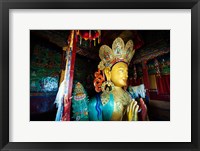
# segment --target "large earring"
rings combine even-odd
[[[103,82],[103,83],[101,87],[102,91],[105,92],[112,92],[114,89],[114,84],[110,81],[107,81]]]
[[[110,81],[105,81],[105,83],[104,81],[101,87],[101,88],[103,92],[101,95],[101,101],[103,106],[107,104],[108,103],[110,99],[110,95],[113,90],[114,90],[114,84]]]

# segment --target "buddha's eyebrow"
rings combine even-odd
[[[120,66],[119,69],[125,69],[125,67],[124,66]]]

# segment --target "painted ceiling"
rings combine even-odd
[[[91,45],[89,40],[82,40],[80,43],[80,38],[78,39],[76,52],[80,55],[90,59],[99,59],[99,49],[101,45],[105,44],[110,46],[111,47],[114,39],[119,36],[123,39],[125,43],[129,40],[132,39],[134,42],[134,46],[136,50],[136,52],[133,59],[132,58],[132,63],[138,63],[146,59],[150,59],[157,56],[167,53],[169,53],[170,49],[170,31],[168,30],[101,30],[101,41],[98,45],[98,42],[94,47],[94,43]],[[70,30],[31,30],[31,35],[34,35],[35,37],[39,37],[57,46],[62,53],[63,48],[67,46],[67,42],[70,32]]]

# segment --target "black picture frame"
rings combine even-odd
[[[0,66],[0,116],[1,125],[0,126],[0,148],[5,151],[10,150],[56,150],[125,150],[138,150],[143,151],[148,150],[161,150],[166,151],[168,150],[173,151],[173,150],[180,151],[185,150],[200,151],[200,129],[199,131],[200,123],[200,112],[197,111],[200,107],[198,90],[199,86],[199,62],[199,49],[200,23],[200,18],[199,20],[200,12],[200,5],[199,0],[94,0],[96,1],[88,0],[45,0],[0,0],[0,60],[1,61]],[[192,55],[191,61],[192,66],[191,79],[191,90],[192,98],[191,96],[192,104],[191,112],[192,118],[191,127],[192,129],[191,134],[192,138],[191,142],[167,142],[163,143],[155,142],[153,143],[149,142],[131,143],[125,142],[121,143],[113,142],[95,142],[93,143],[89,142],[85,143],[81,142],[65,143],[52,143],[42,142],[44,143],[36,142],[32,143],[28,142],[9,142],[9,73],[9,9],[86,9],[84,8],[91,9],[191,9],[191,25],[192,29],[191,33]]]

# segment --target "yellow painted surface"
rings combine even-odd
[[[149,75],[150,89],[157,89],[156,79],[155,75]]]

